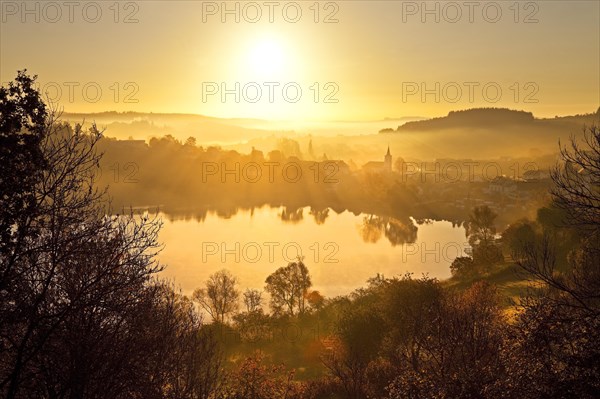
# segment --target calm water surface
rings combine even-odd
[[[310,271],[314,288],[329,297],[346,294],[364,285],[368,278],[380,273],[388,277],[402,275],[408,271],[419,277],[424,273],[442,280],[450,276],[449,265],[456,256],[462,255],[467,247],[464,228],[445,221],[436,221],[418,224],[410,218],[403,222],[393,219],[381,219],[368,215],[355,215],[349,212],[338,214],[330,210],[325,217],[312,215],[307,207],[292,215],[286,214],[285,209],[265,207],[251,211],[241,211],[229,218],[222,218],[210,212],[204,220],[171,220],[168,215],[162,214],[164,225],[159,238],[165,246],[158,259],[166,266],[163,276],[173,280],[186,294],[203,285],[209,275],[225,267],[239,279],[240,289],[251,288],[263,289],[266,277],[275,270],[293,260],[300,254]]]

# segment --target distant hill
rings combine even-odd
[[[425,118],[421,117],[405,117],[368,121],[300,121],[270,120],[247,118],[224,118],[195,114],[127,112],[106,111],[95,113],[63,113],[61,118],[73,124],[85,121],[88,124],[95,122],[99,128],[104,129],[106,136],[121,139],[126,139],[131,137],[148,141],[152,137],[161,137],[167,135],[171,135],[180,140],[185,141],[190,135],[197,139],[198,144],[207,145],[242,145],[251,141],[266,138],[296,137],[300,135],[331,136],[345,135],[349,136],[371,134],[379,129]]]
[[[512,125],[517,124],[522,125],[529,124],[534,122],[534,117],[531,112],[519,111],[502,108],[479,108],[459,111],[452,111],[446,116],[425,120],[408,122],[398,127],[397,131],[410,130],[421,130],[444,129],[466,127],[486,127],[504,125]]]
[[[125,112],[109,111],[93,113],[63,113],[62,117],[66,119],[79,119],[84,118],[87,120],[108,120],[114,122],[128,122],[134,120],[150,120],[154,119],[161,120],[172,120],[205,121],[226,122],[239,124],[248,123],[266,123],[267,121],[259,119],[247,118],[222,118],[214,117],[198,114],[174,113],[137,112],[131,111]]]
[[[450,112],[445,116],[419,121],[411,121],[401,125],[394,129],[389,126],[385,129],[380,129],[376,136],[380,138],[372,144],[384,149],[390,142],[395,155],[433,158],[458,157],[471,157],[492,158],[499,155],[506,156],[529,156],[533,153],[551,154],[558,150],[558,141],[566,142],[571,135],[580,135],[584,125],[600,124],[600,109],[591,113],[551,118],[537,118],[530,112],[500,108],[477,108]]]
[[[325,153],[329,159],[341,159],[361,164],[371,161],[381,161],[389,144],[394,160],[398,157],[410,160],[418,159],[459,158],[495,159],[500,156],[519,157],[530,157],[534,154],[553,154],[557,152],[559,139],[565,142],[573,134],[580,134],[584,125],[600,124],[599,112],[551,118],[537,118],[531,112],[494,108],[481,108],[450,112],[447,116],[418,121],[399,118],[365,122],[329,122],[307,123],[303,126],[293,126],[283,121],[270,121],[255,119],[231,119],[211,117],[202,115],[124,112],[108,112],[89,114],[63,114],[62,119],[74,123],[85,120],[87,124],[95,121],[100,128],[106,128],[105,136],[120,139],[134,138],[148,140],[152,137],[172,136],[182,141],[191,136],[196,137],[198,145],[216,145],[247,153],[254,147],[266,152],[279,148],[283,137],[297,141],[301,152],[309,159],[308,150],[311,140],[314,153],[320,156]]]
[[[449,112],[447,116],[434,118],[425,120],[411,121],[401,125],[395,130],[399,132],[406,131],[428,131],[463,128],[478,129],[492,129],[502,127],[515,126],[524,127],[537,125],[541,126],[573,124],[591,124],[600,122],[600,109],[594,113],[576,115],[551,118],[535,118],[533,114],[529,112],[504,108],[476,108],[467,110],[453,111]],[[386,132],[391,131],[386,128]]]
[[[108,111],[97,113],[63,113],[60,118],[73,124],[85,121],[86,125],[95,121],[100,129],[106,129],[105,134],[109,137],[114,137],[120,139],[126,139],[131,136],[137,139],[148,140],[152,137],[161,137],[169,134],[183,141],[193,135],[200,143],[223,143],[244,141],[250,138],[261,137],[271,132],[255,127],[264,121],[253,119],[234,119],[218,118],[194,114],[182,114],[123,112]]]

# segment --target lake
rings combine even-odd
[[[248,288],[263,289],[266,277],[278,268],[302,256],[311,274],[314,289],[329,297],[347,294],[365,284],[367,279],[381,273],[387,277],[398,276],[410,272],[419,277],[424,273],[436,278],[443,279],[450,277],[449,265],[456,256],[462,256],[467,247],[464,228],[445,221],[426,221],[419,224],[412,218],[405,221],[368,215],[356,215],[348,211],[338,214],[328,209],[317,214],[309,208],[301,208],[290,214],[285,208],[273,208],[265,206],[251,211],[245,210],[226,218],[210,212],[201,221],[191,217],[175,220],[167,214],[161,214],[164,223],[159,238],[165,246],[158,259],[167,266],[161,275],[173,280],[187,294],[202,286],[210,274],[224,268],[232,272],[239,280],[241,290]]]

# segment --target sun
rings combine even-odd
[[[277,77],[286,71],[289,57],[287,53],[286,48],[282,42],[274,38],[263,38],[249,45],[247,56],[247,65],[253,74],[268,77]]]
[[[316,108],[320,105],[314,102],[313,81],[307,78],[306,50],[301,41],[295,34],[285,34],[281,32],[262,31],[245,34],[240,41],[238,36],[232,39],[231,44],[223,54],[223,66],[215,75],[224,77],[214,81],[213,86],[218,88],[218,93],[209,98],[206,107],[210,105],[212,114],[268,119],[297,119],[299,115],[313,114],[312,106]]]

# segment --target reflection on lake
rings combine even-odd
[[[162,214],[164,225],[159,238],[166,248],[160,255],[160,261],[168,266],[162,275],[175,280],[187,294],[204,283],[208,276],[224,267],[238,277],[241,289],[250,288],[263,289],[266,277],[275,270],[302,255],[311,273],[314,288],[326,296],[346,294],[363,285],[368,278],[380,273],[389,277],[411,272],[418,276],[424,273],[442,279],[450,277],[449,265],[456,256],[461,256],[467,246],[464,229],[445,221],[415,222],[412,218],[402,221],[394,218],[371,215],[355,215],[349,212],[337,213],[329,209],[317,210],[308,207],[291,210],[284,208],[264,207],[249,211],[240,211],[225,218],[210,212],[200,221],[191,217],[173,221],[168,214]]]

